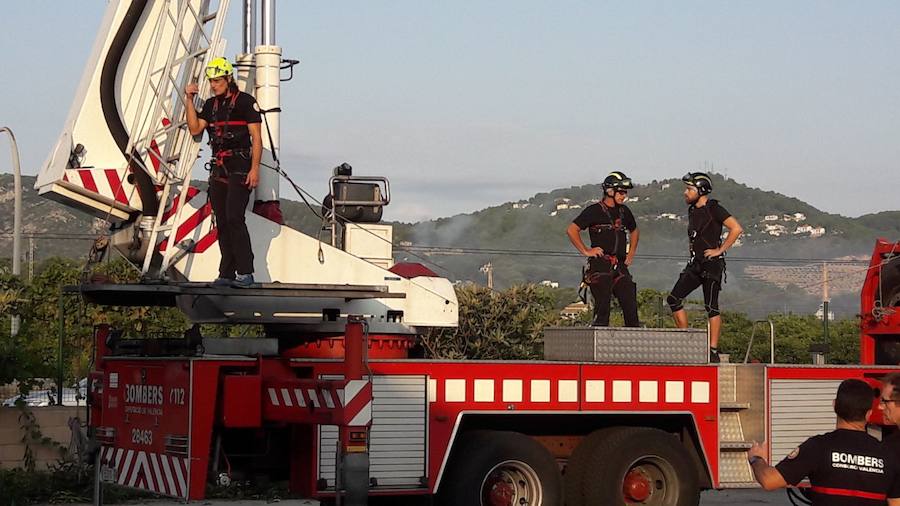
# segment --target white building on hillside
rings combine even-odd
[[[765,227],[765,232],[773,236],[777,237],[782,235],[787,234],[787,230],[785,226],[780,224],[767,224]]]
[[[786,214],[783,215],[783,221],[788,221],[801,222],[806,220],[806,215],[802,213],[796,212],[798,213]]]
[[[568,319],[575,319],[581,314],[590,310],[590,306],[580,301],[578,301],[568,305],[560,311],[561,317]]]
[[[824,309],[823,305],[820,305],[815,314],[816,318],[820,320],[822,320],[824,316]],[[828,317],[829,321],[834,321],[835,317],[835,315],[833,311],[829,310],[828,313]]]

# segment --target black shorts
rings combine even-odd
[[[687,265],[680,275],[678,280],[670,293],[669,303],[673,312],[683,309],[683,301],[697,288],[702,286],[703,290],[705,309],[710,317],[719,315],[718,295],[721,290],[725,269],[725,259],[720,257],[711,260],[693,261]]]

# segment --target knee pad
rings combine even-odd
[[[683,299],[678,298],[671,294],[667,295],[667,302],[670,308],[673,313],[682,309],[683,309]]]
[[[710,318],[721,315],[718,307],[715,307],[707,304],[706,303],[705,308],[709,318]]]

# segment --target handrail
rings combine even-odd
[[[775,344],[774,346],[775,335],[774,322],[770,319],[766,319],[764,320],[758,320],[754,321],[751,327],[751,334],[745,354],[743,363],[748,363],[750,351],[752,347],[755,335],[756,323],[768,323],[770,328],[770,364],[775,364]]]

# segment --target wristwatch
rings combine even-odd
[[[764,460],[764,458],[760,456],[756,455],[754,456],[753,456],[748,459],[748,463],[752,466],[756,461]]]

